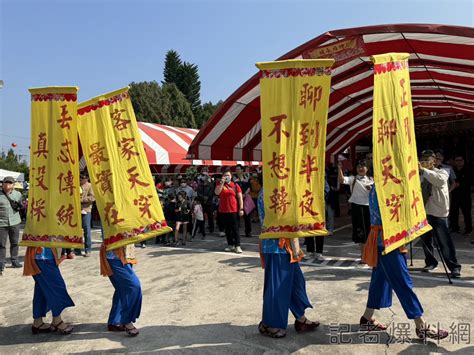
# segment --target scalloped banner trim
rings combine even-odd
[[[325,223],[314,223],[312,224],[289,225],[272,226],[268,227],[263,227],[262,231],[261,232],[262,234],[267,233],[290,232],[294,233],[299,232],[306,232],[316,230],[321,230],[325,229]]]
[[[427,219],[424,219],[426,220],[420,222],[408,230],[404,230],[394,235],[393,235],[388,239],[384,240],[384,246],[386,247],[391,245],[401,240],[411,236],[420,230],[429,225]]]
[[[77,94],[71,94],[63,93],[65,94],[59,93],[52,93],[48,94],[32,94],[31,97],[31,101],[41,101],[39,102],[46,101],[74,101],[72,102],[77,101]]]
[[[81,236],[73,236],[51,235],[41,235],[27,234],[23,234],[22,239],[22,241],[40,242],[61,243],[70,243],[79,244],[83,243],[83,237]]]
[[[99,100],[97,103],[86,106],[79,109],[78,110],[78,115],[83,115],[92,111],[94,111],[102,107],[111,105],[111,104],[122,101],[129,98],[130,96],[128,92],[125,92],[118,94],[111,97],[103,100]]]
[[[406,69],[408,68],[408,60],[404,60],[402,61],[397,61],[378,64],[374,64],[374,74],[377,75],[383,74],[388,72]]]
[[[158,230],[164,227],[169,227],[164,219],[163,221],[154,223],[147,226],[142,226],[134,229],[128,232],[119,233],[108,238],[104,240],[104,245],[108,246],[123,240],[131,238],[135,236],[153,231]]]
[[[304,77],[317,76],[328,75],[330,76],[332,72],[330,68],[324,67],[320,67],[316,68],[290,68],[286,69],[266,70],[260,70],[260,79],[267,78],[271,78]]]

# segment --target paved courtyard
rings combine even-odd
[[[453,331],[452,336],[438,343],[430,341],[426,345],[414,338],[414,325],[408,322],[396,296],[392,308],[378,312],[378,319],[391,325],[387,333],[369,334],[359,331],[358,322],[365,305],[371,270],[358,264],[358,247],[350,242],[350,229],[345,218],[336,221],[340,229],[332,236],[326,238],[324,261],[309,259],[302,263],[306,277],[308,294],[315,308],[307,312],[308,318],[319,320],[323,325],[312,334],[298,334],[294,331],[292,315],[286,338],[276,340],[263,337],[257,332],[257,325],[260,320],[262,303],[263,271],[259,265],[257,238],[242,238],[243,255],[222,252],[225,245],[224,239],[214,234],[179,248],[159,246],[150,241],[146,249],[137,249],[138,264],[136,270],[141,281],[144,295],[142,312],[137,325],[141,331],[138,338],[128,338],[123,334],[106,332],[106,325],[113,289],[108,279],[100,276],[98,252],[100,238],[97,230],[93,232],[94,250],[91,258],[80,257],[65,261],[61,267],[69,291],[77,306],[64,311],[64,319],[75,326],[74,333],[66,337],[55,334],[31,335],[31,303],[34,283],[31,277],[22,277],[22,270],[8,268],[0,280],[0,353],[64,353],[143,352],[233,354],[312,353],[373,354],[388,353],[419,354],[452,352],[470,354],[474,353],[472,334],[474,290],[474,249],[468,238],[461,235],[454,235],[459,260],[463,266],[461,279],[449,284],[441,267],[432,274],[421,273],[419,269],[423,266],[423,253],[419,245],[415,245],[412,274],[416,292],[424,306],[426,319]]]

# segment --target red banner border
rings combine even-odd
[[[388,239],[384,240],[384,246],[387,247],[395,243],[412,235],[415,233],[428,225],[428,222],[426,218],[424,221],[422,221],[413,227],[409,230],[404,230],[394,235],[393,235]]]
[[[314,76],[331,75],[331,69],[326,67],[320,67],[316,68],[289,68],[285,69],[265,70],[261,70],[259,74],[260,79],[266,78],[268,79],[272,78],[293,77],[305,77]]]
[[[128,232],[119,233],[108,238],[104,240],[105,247],[117,242],[134,237],[134,236],[146,233],[163,228],[168,226],[166,220],[160,222],[156,222],[146,226],[142,226],[134,229],[132,231]]]
[[[111,105],[111,104],[122,101],[129,98],[130,96],[128,92],[124,92],[119,94],[118,94],[111,97],[103,100],[99,100],[97,103],[86,106],[79,109],[78,110],[78,115],[83,115],[90,112],[90,111],[94,111],[102,107]]]
[[[293,225],[287,225],[273,226],[262,229],[261,234],[269,233],[287,232],[291,233],[302,232],[306,232],[316,230],[324,230],[325,228],[325,224],[324,222],[322,223],[307,224]]]
[[[43,102],[50,101],[73,101],[73,102],[77,101],[77,94],[69,94],[63,93],[65,94],[57,93],[51,93],[49,94],[32,94],[31,97],[31,101],[41,101],[39,102],[45,101]]]
[[[378,75],[387,73],[388,72],[407,69],[408,67],[408,60],[404,60],[400,61],[397,61],[384,63],[376,64],[374,66],[374,75]]]
[[[83,242],[83,237],[81,236],[66,236],[58,235],[60,236],[52,235],[41,235],[27,234],[23,234],[22,239],[22,241],[44,242],[59,243],[64,242],[69,243],[82,244]],[[51,240],[54,239],[56,240]]]

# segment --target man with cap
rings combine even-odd
[[[449,174],[446,170],[435,168],[436,156],[432,150],[426,150],[421,153],[420,160],[420,174],[422,189],[422,194],[428,221],[433,230],[421,236],[426,264],[422,271],[428,272],[437,268],[438,263],[434,255],[432,237],[435,236],[438,245],[453,278],[459,278],[461,275],[461,266],[457,261],[455,248],[450,235],[448,223],[449,207],[449,190],[448,186]]]
[[[0,191],[0,276],[2,275],[5,267],[7,237],[10,242],[10,252],[12,267],[21,269],[22,265],[18,260],[19,244],[19,235],[21,219],[19,211],[21,207],[21,194],[14,189],[15,178],[8,176],[3,179],[2,187]]]

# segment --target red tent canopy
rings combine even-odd
[[[152,173],[160,174],[171,173],[183,173],[191,166],[208,166],[210,172],[219,172],[225,166],[234,167],[238,164],[245,166],[260,165],[256,162],[211,160],[189,160],[185,158],[190,144],[198,132],[198,130],[194,129],[173,127],[165,125],[141,122],[138,122],[138,127]]]
[[[409,60],[413,108],[416,117],[425,112],[460,114],[474,114],[474,29],[469,27],[416,24],[397,24],[372,26],[331,31],[323,34],[282,56],[278,59],[317,58],[331,57],[336,60],[333,70],[329,108],[327,134],[327,155],[333,156],[364,136],[371,134],[372,122],[373,69],[370,56],[390,52],[410,52]],[[190,146],[188,157],[196,159],[261,160],[260,97],[259,79],[257,73],[232,94],[200,131]]]

